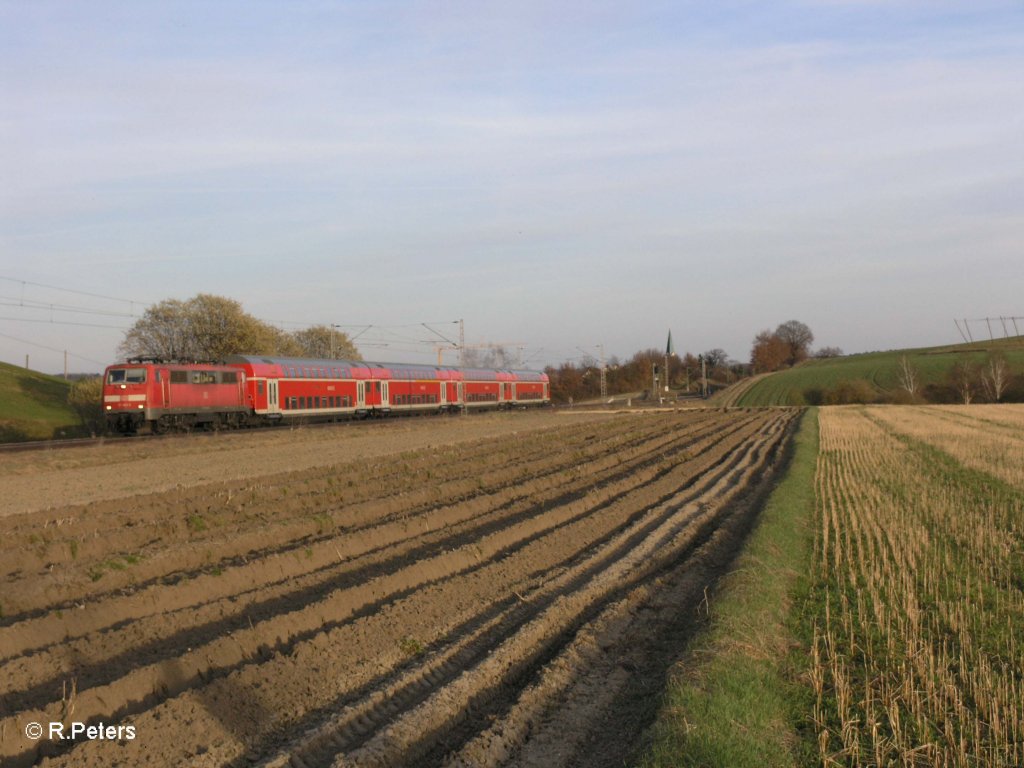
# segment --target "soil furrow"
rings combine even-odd
[[[708,512],[741,491],[758,466],[751,458],[755,452],[749,449],[734,471],[721,477],[709,495],[722,494],[717,504],[709,498],[685,511],[689,513],[679,520],[682,504],[671,500],[661,506],[668,508],[655,532],[630,548],[628,553],[610,563],[585,584],[568,591],[514,633],[506,633],[500,646],[477,666],[459,675],[447,686],[441,687],[404,716],[386,718],[386,726],[370,739],[362,739],[353,751],[335,756],[333,761],[311,760],[307,753],[286,754],[268,762],[268,766],[297,765],[392,766],[415,764],[441,740],[448,741],[471,720],[487,721],[491,702],[509,688],[517,688],[522,678],[555,654],[559,646],[604,605],[619,598],[623,592],[659,572],[669,560],[682,557],[695,543],[715,529],[719,513]]]
[[[408,540],[439,541],[435,546],[450,547],[460,544],[458,524],[468,522],[486,533],[486,526],[501,525],[500,519],[487,521],[487,515],[505,510],[510,514],[520,508],[567,501],[573,493],[592,484],[590,477],[608,469],[604,483],[638,470],[656,450],[691,446],[708,434],[704,431],[688,432],[636,449],[582,465],[577,476],[567,477],[564,472],[547,483],[546,474],[526,488],[506,488],[502,494],[480,495],[467,503],[436,506],[417,520],[413,514],[395,523],[345,531],[325,542],[306,542],[302,556],[253,562],[212,575],[202,575],[193,583],[180,583],[171,587],[161,585],[104,601],[93,601],[64,618],[63,611],[74,606],[58,606],[37,622],[25,621],[0,630],[0,648],[11,654],[43,649],[32,641],[59,636],[65,648],[68,639],[94,633],[111,624],[122,630],[125,621],[159,612],[166,619],[171,612],[196,607],[200,612],[189,617],[190,626],[202,622],[201,612],[227,622],[226,614],[239,615],[261,599],[273,600],[273,593],[263,599],[255,592],[261,581],[278,590],[281,599],[300,598],[305,585],[295,582],[319,571],[330,572],[317,578],[326,580],[339,569],[338,563]],[[430,546],[420,545],[408,553],[419,558],[430,551]],[[195,605],[196,594],[208,597],[206,603]],[[554,501],[544,498],[550,492],[561,493]],[[257,618],[249,610],[246,621]],[[403,556],[399,549],[391,557]],[[217,603],[219,595],[229,599]],[[514,501],[521,505],[513,510]]]
[[[94,628],[64,639],[54,628],[75,625],[75,616],[20,618],[0,629],[0,650],[19,647],[3,667],[8,684],[0,688],[0,760],[25,766],[48,754],[60,765],[243,765],[274,758],[319,765],[385,757],[394,764],[432,763],[487,730],[487,717],[514,717],[517,699],[548,665],[569,665],[573,638],[605,632],[601,618],[618,605],[659,593],[660,580],[711,542],[765,470],[793,412],[663,414],[566,427],[565,442],[539,440],[530,447],[566,445],[553,462],[526,451],[494,449],[510,465],[468,471],[461,450],[446,449],[444,461],[462,474],[446,474],[426,457],[409,457],[412,480],[390,469],[356,502],[339,507],[327,484],[306,474],[315,495],[288,494],[338,523],[335,531],[312,532],[289,506],[283,523],[265,528],[266,554],[241,563],[229,540],[255,536],[260,517],[242,521],[222,538],[195,542],[173,535],[158,544],[170,557],[223,540],[227,551],[211,559],[222,573],[205,572],[176,584],[154,583],[131,594],[110,593],[77,610]],[[119,744],[29,742],[8,737],[32,721],[132,722],[141,737]],[[432,492],[413,488],[421,471],[431,473]],[[75,680],[74,695],[61,700],[62,684]],[[517,739],[508,754],[522,751]]]
[[[134,591],[151,583],[183,580],[204,571],[291,550],[333,534],[336,528],[349,529],[461,499],[517,484],[525,478],[554,474],[569,467],[588,463],[591,457],[613,452],[609,442],[624,451],[646,439],[649,429],[637,431],[635,426],[624,420],[608,440],[592,441],[588,430],[579,430],[587,445],[546,458],[531,458],[525,469],[517,473],[514,467],[487,474],[478,466],[477,453],[504,461],[511,457],[507,449],[495,440],[450,453],[454,460],[440,468],[435,467],[432,485],[426,486],[411,473],[406,475],[405,484],[397,489],[359,467],[332,467],[321,475],[316,504],[296,493],[265,498],[256,506],[251,498],[245,503],[248,532],[216,526],[221,539],[214,556],[207,530],[182,532],[181,528],[211,526],[219,512],[211,512],[209,500],[224,494],[204,489],[187,496],[180,492],[138,500],[135,506],[160,520],[161,510],[184,507],[186,511],[166,515],[169,528],[163,531],[160,549],[133,550],[123,541],[93,537],[95,545],[104,549],[90,562],[80,550],[85,545],[79,538],[64,541],[75,556],[57,582],[51,562],[44,578],[30,572],[7,582],[7,591],[17,596],[6,609],[8,616],[0,624],[9,624],[18,613],[30,614],[32,601],[51,610],[74,607],[75,602],[98,599],[126,588]],[[298,522],[282,522],[282,507],[300,505],[303,512]],[[57,520],[75,520],[82,516],[74,510],[60,512]],[[260,485],[267,494],[275,487],[287,490],[287,483]],[[353,487],[359,490],[359,500],[345,500]],[[112,553],[135,560],[129,568]],[[58,590],[65,603],[55,602],[50,594]],[[308,471],[292,482],[309,483]],[[701,419],[695,419],[686,429],[700,429]],[[387,489],[385,494],[372,495],[371,489]],[[205,509],[193,499],[206,498]],[[24,580],[33,582],[31,590],[23,587]],[[38,560],[38,556],[28,552],[20,555]],[[69,590],[77,586],[76,596],[69,598]],[[348,479],[334,479],[343,473]],[[436,490],[443,485],[443,496]],[[56,526],[65,531],[68,525]]]
[[[234,631],[236,640],[228,644],[234,649],[240,636],[256,633],[262,638],[258,645],[266,653],[277,651],[292,641],[263,625],[266,620],[277,624],[282,615],[293,625],[300,611],[310,615],[301,625],[316,627],[318,619],[313,613],[319,602],[334,606],[339,604],[338,596],[345,593],[360,594],[357,588],[373,579],[390,581],[388,576],[402,559],[418,563],[410,570],[433,574],[431,563],[439,559],[453,560],[445,550],[470,549],[482,533],[507,538],[515,529],[516,520],[505,520],[479,531],[470,531],[468,535],[450,537],[439,546],[424,546],[404,552],[383,562],[363,564],[357,558],[340,568],[344,571],[336,582],[315,585],[307,592],[286,594],[270,601],[270,605],[254,606],[241,616],[217,622],[212,628],[192,627],[160,639],[158,647],[128,648],[119,657],[88,660],[83,648],[79,654],[74,644],[58,648],[60,655],[56,660],[44,653],[30,656],[21,663],[10,663],[7,684],[18,693],[0,698],[4,709],[24,709],[37,707],[52,699],[53,692],[74,677],[80,690],[108,684],[122,676],[133,678],[131,688],[138,687],[136,659],[144,659],[153,672],[153,687],[159,686],[163,677],[158,671],[159,663],[152,659],[162,650],[177,655],[182,647],[194,648],[193,655],[223,658],[223,652],[200,647],[203,642],[212,640],[223,646],[227,641],[215,639]],[[548,526],[555,527],[557,518],[548,516],[538,530],[538,521],[545,506],[529,506],[517,516],[518,525],[540,536]],[[626,487],[616,490],[617,496],[623,496],[637,486],[653,481],[665,470],[650,466],[644,471],[632,471],[621,474]],[[31,678],[31,669],[51,676],[54,663],[69,667],[66,672],[20,690],[26,677]],[[554,506],[570,510],[570,504],[580,499],[579,492],[575,490],[553,499]],[[530,535],[512,541],[511,547],[521,547],[530,542]],[[207,663],[204,676],[220,673],[217,666]],[[602,499],[597,489],[591,489],[592,503]],[[716,450],[703,455],[704,462],[715,456]],[[178,678],[177,687],[195,680]],[[617,498],[613,496],[597,503],[607,503]],[[227,656],[233,661],[238,653]],[[409,589],[401,581],[401,590]],[[385,599],[389,594],[385,592],[379,599]],[[476,559],[484,556],[477,551]],[[732,429],[722,433],[731,435]]]

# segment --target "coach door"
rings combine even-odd
[[[161,404],[165,407],[170,407],[170,372],[166,369],[160,369],[158,372],[158,378],[160,383],[161,397]]]
[[[268,382],[268,410],[275,413],[279,411],[278,390],[278,382],[273,380]]]
[[[357,381],[357,402],[356,404],[357,408],[364,408],[366,404],[365,391],[365,381]]]

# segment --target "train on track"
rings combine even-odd
[[[545,373],[531,370],[485,369],[325,359],[311,359],[238,355],[219,363],[166,362],[152,359],[135,359],[109,366],[104,373],[103,403],[108,431],[131,434],[143,431],[160,432],[198,428],[222,428],[420,413],[513,408],[550,405],[549,379]]]

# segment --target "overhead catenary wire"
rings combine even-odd
[[[74,289],[67,288],[6,276],[0,275],[0,280],[19,284],[23,286],[30,285],[34,287],[39,287],[57,291],[130,304],[135,305],[149,306],[152,302],[133,299],[127,299],[123,297],[116,297]]]
[[[113,312],[88,308],[29,300],[22,301],[12,297],[0,296],[0,306],[17,307],[75,314],[87,314],[112,317],[139,318],[137,314],[118,312]]]
[[[69,357],[73,357],[77,359],[98,365],[101,367],[106,366],[108,362],[98,361],[88,357],[77,354],[67,350],[63,350],[44,345],[7,334],[0,333],[0,337],[6,338],[20,343],[60,354],[66,353]]]
[[[130,330],[123,326],[118,326],[57,320],[47,319],[24,318],[8,317],[0,317],[0,320],[19,322],[25,322],[49,325],[55,325],[94,328],[99,328],[125,331]]]

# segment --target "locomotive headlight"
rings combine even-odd
[[[141,410],[144,409],[144,405],[143,404],[139,404],[137,408]]]
[[[108,405],[105,407],[107,408],[105,409],[109,411],[112,410],[112,406]]]

